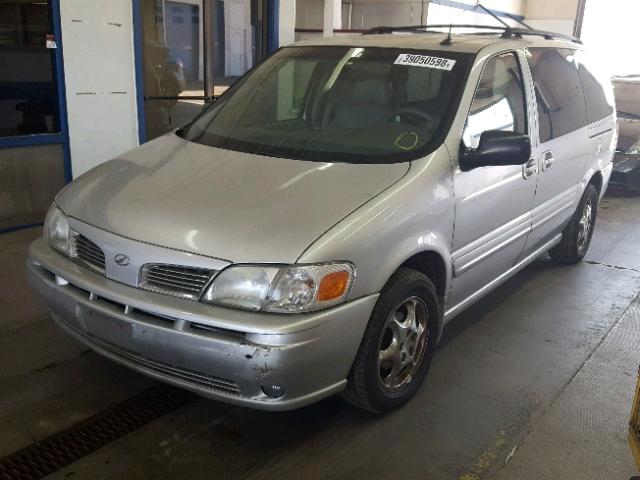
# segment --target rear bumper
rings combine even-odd
[[[378,295],[368,296],[328,310],[295,316],[266,314],[225,309],[145,291],[112,281],[79,266],[53,251],[43,240],[38,240],[31,245],[27,268],[31,285],[44,298],[51,310],[55,321],[66,331],[102,355],[147,375],[214,399],[266,410],[289,410],[309,404],[342,390],[371,312]],[[274,393],[273,386],[278,386],[283,394],[277,398],[264,394],[265,390]]]

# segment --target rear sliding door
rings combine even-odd
[[[532,229],[522,256],[528,255],[545,245],[552,238],[562,230],[574,211],[578,200],[578,185],[581,180],[590,149],[588,140],[586,111],[583,92],[579,76],[575,50],[542,47],[526,49],[526,55],[533,82],[536,100],[536,126],[532,141],[532,155],[537,158],[539,172],[532,212]]]
[[[583,88],[586,105],[587,119],[588,123],[589,153],[587,159],[607,173],[611,170],[611,161],[616,147],[614,109],[614,94],[609,75],[600,69],[598,63],[584,52],[578,52],[577,56],[579,75]]]

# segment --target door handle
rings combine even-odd
[[[529,179],[535,176],[538,170],[537,160],[534,158],[530,158],[523,166],[523,178],[525,179]]]
[[[543,153],[542,158],[542,171],[546,171],[550,169],[552,166],[555,160],[552,151],[548,150]]]

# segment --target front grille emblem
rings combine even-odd
[[[130,263],[130,258],[127,256],[123,254],[115,254],[114,259],[115,263],[120,266],[128,266]]]

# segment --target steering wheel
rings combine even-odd
[[[426,128],[430,126],[432,122],[432,116],[420,109],[410,107],[406,107],[400,109],[395,112],[394,116],[402,116],[406,115],[415,119],[416,117],[423,120],[423,122],[418,122],[421,124],[425,124]],[[410,123],[417,124],[416,122],[412,122]]]

